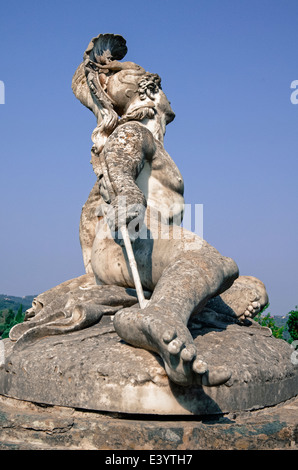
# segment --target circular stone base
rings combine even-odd
[[[92,410],[138,414],[177,415],[206,415],[227,413],[235,411],[256,409],[277,404],[296,396],[298,388],[298,367],[291,359],[294,350],[285,341],[274,338],[268,328],[263,328],[254,322],[247,326],[228,324],[223,328],[201,325],[190,325],[199,356],[211,366],[225,365],[232,371],[231,379],[224,385],[213,387],[200,386],[190,387],[182,387],[169,382],[161,359],[156,355],[147,351],[130,346],[120,339],[114,330],[111,315],[106,315],[98,324],[80,331],[62,335],[46,337],[30,344],[23,349],[13,349],[14,343],[8,339],[3,340],[5,361],[0,368],[0,394],[9,397],[37,403]]]
[[[101,450],[101,463],[110,463],[107,458],[120,456],[122,451],[130,457],[139,455],[142,463],[160,464],[160,456],[172,454],[175,450],[173,457],[181,456],[180,464],[187,463],[192,455],[190,464],[199,466],[202,459],[201,454],[193,452],[199,450],[298,450],[298,430],[297,426],[298,398],[290,400],[282,404],[265,409],[204,418],[192,417],[164,417],[160,418],[148,415],[127,415],[85,411],[55,406],[41,406],[31,403],[0,396],[0,450]],[[168,463],[174,463],[171,459]]]

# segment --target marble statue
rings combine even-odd
[[[122,301],[113,304],[114,326],[118,335],[130,345],[157,353],[161,357],[170,381],[183,386],[198,384],[214,386],[227,382],[231,375],[230,370],[225,366],[210,367],[198,353],[187,324],[194,317],[199,318],[200,314],[211,302],[215,311],[223,305],[233,313],[236,321],[240,322],[253,317],[269,302],[265,287],[256,277],[239,276],[238,267],[231,258],[224,256],[199,236],[181,227],[184,207],[184,185],[182,175],[164,147],[165,126],[172,122],[175,115],[168,100],[161,87],[161,79],[157,74],[148,72],[134,62],[121,62],[127,51],[126,42],[120,35],[101,34],[92,39],[73,78],[72,87],[75,96],[96,115],[97,125],[92,134],[91,160],[97,180],[82,210],[80,225],[80,237],[86,273],[95,283],[82,288],[76,296],[54,294],[55,299],[48,307],[38,298],[32,311],[27,314],[27,321],[11,330],[11,340],[18,340],[61,333],[87,327],[100,319],[103,312],[102,304],[111,306],[111,293],[117,297],[116,287],[122,290]],[[136,301],[124,304],[123,300],[129,289],[135,289],[134,279],[120,231],[121,225],[128,228],[140,280],[148,300],[144,309]]]
[[[96,116],[96,126],[92,134],[91,161],[96,181],[81,212],[79,233],[85,269],[85,273],[76,278],[68,280],[38,295],[27,312],[24,322],[13,327],[8,339],[3,340],[4,361],[0,365],[0,395],[38,403],[98,411],[170,415],[227,413],[239,410],[249,410],[280,403],[296,395],[298,384],[298,367],[291,362],[292,349],[285,340],[274,338],[270,329],[261,326],[253,318],[269,301],[264,283],[252,276],[241,276],[234,260],[221,254],[205,240],[182,227],[184,208],[184,185],[182,175],[164,147],[165,127],[174,120],[175,115],[161,87],[161,77],[132,62],[121,61],[127,53],[126,41],[121,35],[101,34],[92,39],[73,77],[72,89],[76,98]]]
[[[223,256],[203,239],[175,224],[176,219],[181,223],[184,206],[184,185],[182,177],[174,162],[165,150],[163,144],[166,126],[173,121],[175,115],[166,96],[162,90],[160,77],[131,62],[120,62],[126,51],[125,40],[120,36],[105,34],[92,39],[73,81],[73,90],[78,99],[96,114],[98,124],[93,133],[92,164],[98,179],[100,199],[95,199],[98,221],[95,216],[93,199],[85,204],[82,216],[81,238],[86,268],[94,273],[97,283],[134,288],[134,283],[124,247],[119,236],[120,225],[133,226],[131,237],[142,286],[152,293],[150,301],[144,309],[133,307],[122,309],[115,314],[114,325],[119,336],[132,345],[157,352],[163,359],[168,376],[176,383],[187,385],[198,382],[212,385],[224,382],[231,376],[226,369],[209,370],[203,358],[197,356],[192,337],[187,326],[191,315],[199,315],[209,300],[228,291],[229,302],[234,310],[233,291],[238,293],[241,285],[245,292],[243,303],[236,308],[239,318],[253,317],[268,301],[266,291],[262,283],[254,278],[238,278],[238,267],[232,259]],[[124,210],[119,202],[122,198],[126,202]],[[115,236],[105,236],[111,230]],[[239,302],[238,294],[235,299]]]

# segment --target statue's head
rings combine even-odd
[[[110,34],[104,34],[92,39],[84,54],[84,61],[78,68],[73,78],[72,88],[76,96],[86,106],[93,111],[97,118],[98,125],[93,134],[93,141],[99,145],[99,140],[108,136],[121,123],[131,120],[153,119],[157,114],[161,116],[164,126],[173,120],[175,116],[165,95],[161,89],[161,80],[158,75],[147,72],[140,66],[132,62],[119,62],[127,53],[126,41],[122,36]]]
[[[126,69],[110,77],[108,83],[107,92],[115,104],[114,107],[120,117],[119,124],[131,120],[136,120],[141,121],[145,119],[152,119],[158,114],[164,114],[166,125],[174,119],[175,115],[166,97],[161,88],[161,78],[156,74],[145,72],[138,76],[131,74]]]

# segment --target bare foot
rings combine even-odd
[[[188,329],[182,321],[169,313],[165,314],[162,308],[155,306],[149,306],[142,310],[138,308],[128,308],[117,312],[114,317],[114,324],[117,334],[130,344],[158,353],[163,360],[167,374],[172,381],[180,385],[188,385],[197,384],[210,386],[219,385],[226,382],[230,378],[231,374],[226,368],[222,367],[214,368],[210,370],[205,362],[197,357],[197,351],[191,335]]]
[[[243,321],[246,319],[254,318],[268,303],[268,296],[264,284],[259,280],[253,277],[247,276],[240,276],[229,289],[220,295],[221,299],[233,310],[239,320]]]

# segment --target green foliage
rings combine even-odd
[[[18,310],[16,314],[12,309],[9,309],[0,313],[0,335],[2,339],[10,337],[9,336],[9,332],[12,327],[17,324],[23,322],[25,315],[25,313],[23,313],[23,307],[21,303]]]
[[[260,312],[254,318],[255,322],[256,321],[262,326],[270,328],[273,336],[280,339],[284,339],[283,336],[285,330],[285,326],[278,327],[275,320],[274,319],[269,312],[265,315],[263,314],[269,306],[269,304]]]
[[[287,321],[287,325],[288,331],[290,335],[290,339],[289,342],[291,343],[296,340],[298,340],[298,306],[295,306],[295,309],[297,310],[293,310],[289,312],[289,317]]]
[[[22,304],[21,304],[15,317],[15,321],[16,323],[20,323],[23,322],[25,314],[23,312],[23,308]]]
[[[283,326],[278,326],[275,319],[272,317],[270,313],[264,314],[269,306],[269,304],[253,319],[256,321],[262,326],[269,327],[271,330],[274,337],[283,339],[290,343],[298,339],[298,306],[295,306],[295,310],[290,311],[286,316],[287,320]],[[276,318],[280,317],[275,317]]]

